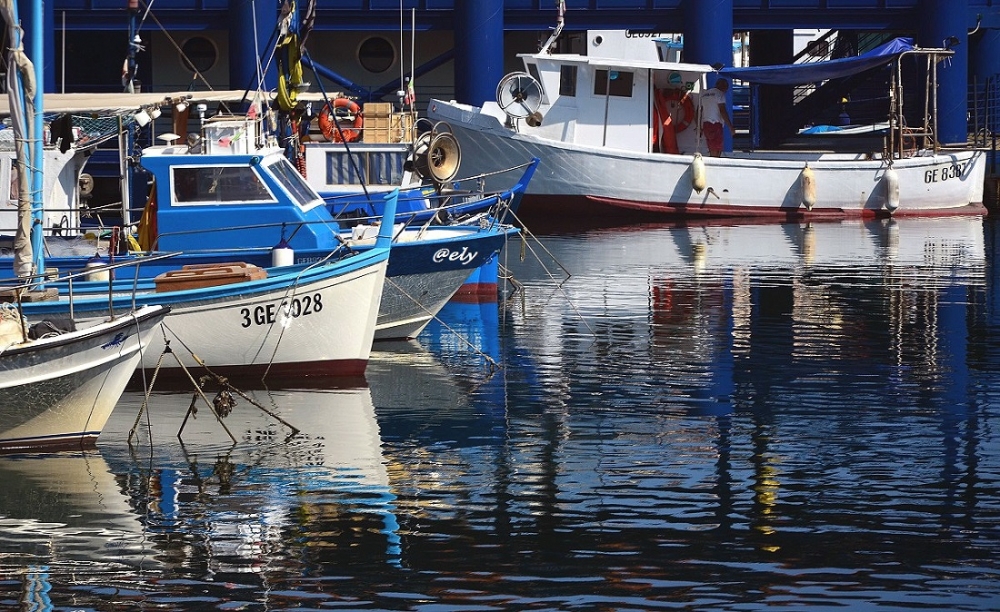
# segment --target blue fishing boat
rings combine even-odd
[[[235,262],[262,267],[303,265],[325,260],[334,253],[362,252],[374,247],[379,219],[357,219],[349,228],[335,219],[319,195],[288,160],[280,147],[257,147],[262,138],[260,122],[246,117],[225,115],[207,120],[199,147],[173,142],[144,149],[141,164],[152,176],[151,196],[138,227],[142,252],[165,251],[180,253],[169,261],[151,262],[138,269],[139,278],[147,281],[186,265],[226,264]],[[478,267],[490,262],[517,229],[498,222],[495,215],[484,213],[455,225],[411,225],[396,216],[392,235],[394,255],[390,257],[374,339],[414,338]],[[492,196],[496,215],[523,192],[537,164],[530,163],[514,186]],[[76,255],[50,257],[50,265],[61,270],[83,269],[87,258]],[[109,247],[108,259],[120,260],[136,256],[135,252],[121,252],[123,244]],[[76,292],[100,289],[78,281]]]
[[[370,218],[347,228],[332,216],[324,202],[279,149],[257,148],[259,122],[233,117],[218,117],[206,123],[203,152],[197,152],[185,144],[150,147],[143,152],[142,165],[153,175],[155,199],[143,214],[148,222],[140,226],[140,235],[154,249],[183,252],[182,261],[210,262],[241,261],[258,265],[304,264],[323,259],[334,250],[362,251],[372,247],[377,228]],[[523,192],[536,164],[529,165],[516,185],[494,196],[497,214],[483,213],[462,223],[449,225],[409,224],[396,215],[393,231],[393,244],[375,339],[414,338],[477,268],[489,262],[518,229],[498,222],[499,210]]]

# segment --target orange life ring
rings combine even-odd
[[[652,143],[652,150],[663,153],[679,153],[676,137],[677,133],[683,131],[693,122],[695,115],[693,103],[690,96],[683,90],[675,88],[654,90],[654,125]]]
[[[665,110],[673,120],[674,132],[681,132],[688,128],[695,119],[695,111],[692,98],[686,91],[676,88],[670,88],[662,91],[661,99],[665,106]],[[678,113],[678,109],[683,112]]]
[[[332,106],[328,104],[324,106],[318,117],[318,124],[325,138],[333,142],[353,142],[359,139],[364,121],[360,106],[352,100],[345,98],[338,98],[333,101]],[[353,122],[349,128],[342,125],[338,128],[337,116],[340,109],[346,110],[349,115],[353,115]]]

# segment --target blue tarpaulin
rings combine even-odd
[[[754,84],[785,85],[796,85],[821,82],[831,79],[849,76],[888,64],[902,53],[915,49],[912,38],[896,38],[859,56],[809,63],[748,67],[728,67],[720,71],[721,75],[733,79],[737,79]]]

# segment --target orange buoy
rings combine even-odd
[[[665,111],[664,115],[668,115],[671,117],[675,132],[681,132],[688,128],[695,119],[695,111],[691,96],[686,91],[676,88],[669,88],[669,89],[657,91],[658,97],[662,99],[662,103]]]
[[[321,131],[326,139],[333,142],[354,142],[360,138],[364,119],[359,105],[352,100],[345,98],[337,98],[330,104],[324,106],[317,119]],[[338,129],[338,114],[346,115],[347,120],[354,116],[349,128],[341,124]]]

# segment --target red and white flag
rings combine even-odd
[[[415,102],[415,97],[414,86],[412,77],[407,80],[406,94],[402,102],[406,105],[413,105]]]

